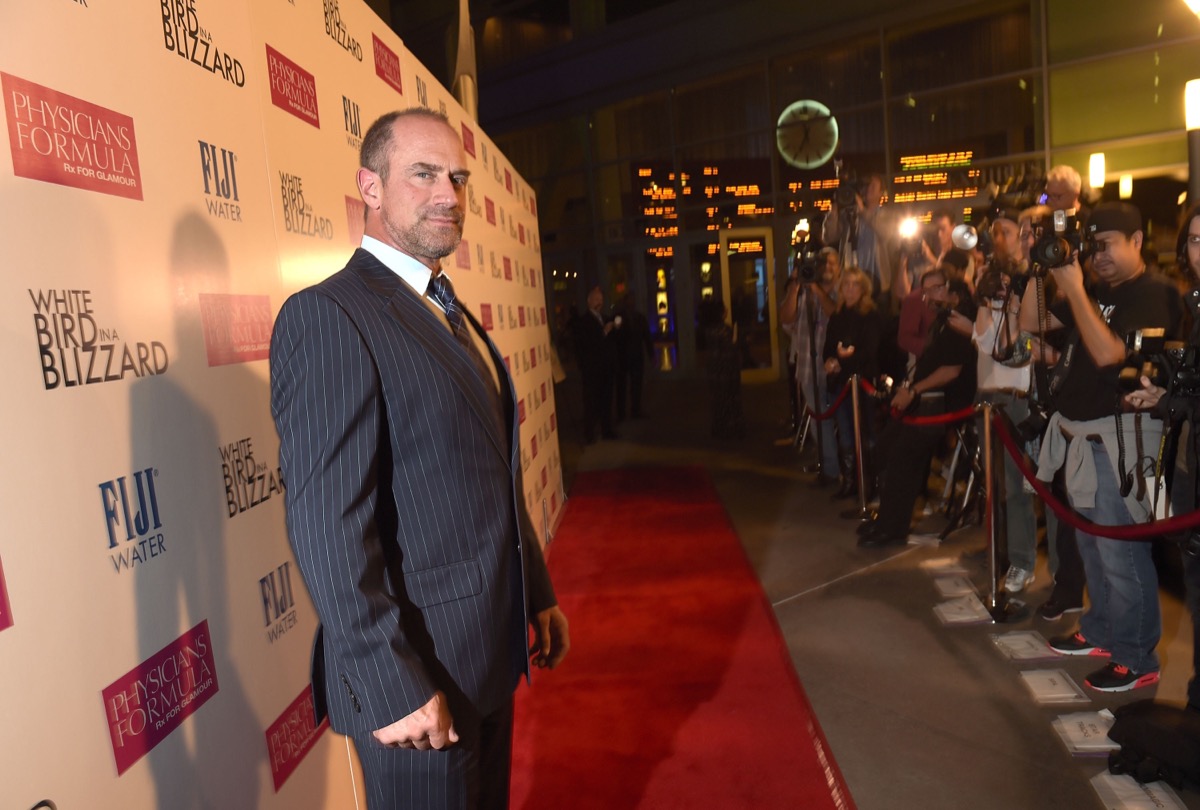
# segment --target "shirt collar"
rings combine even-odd
[[[428,267],[412,257],[392,247],[373,237],[364,235],[360,247],[370,253],[411,287],[418,296],[425,297],[433,273]]]

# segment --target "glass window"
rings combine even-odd
[[[559,246],[565,242],[589,244],[592,240],[594,218],[588,195],[585,175],[581,172],[543,178],[532,184],[537,194],[538,214],[543,242]]]
[[[772,69],[776,118],[788,104],[801,99],[814,99],[825,104],[836,112],[840,108],[853,105],[881,101],[883,93],[881,75],[882,69],[879,38],[871,38],[838,44],[831,47],[806,50],[801,54],[777,60]]]
[[[1040,139],[1039,85],[1034,75],[1017,79],[1010,79],[960,90],[904,98],[890,104],[890,128],[894,161],[900,156],[971,150],[976,160],[1034,151]]]
[[[585,124],[583,118],[570,118],[498,136],[495,140],[497,145],[523,177],[530,180],[582,167],[586,160]]]
[[[1033,45],[1034,39],[1028,7],[1023,4],[1017,8],[940,26],[936,28],[893,35],[888,44],[888,61],[891,72],[890,89],[891,93],[907,93],[962,83],[1028,69],[1036,64]]]
[[[671,143],[668,94],[664,93],[637,99],[597,110],[592,117],[591,133],[595,156],[598,161],[604,161],[669,152]]]
[[[1181,0],[1140,0],[1136,4],[1125,0],[1057,0],[1046,4],[1049,36],[1049,55],[1051,63],[1059,62],[1157,44],[1166,44],[1183,39],[1200,37],[1200,21]]]
[[[677,143],[689,143],[728,136],[773,126],[775,119],[769,116],[766,77],[762,69],[726,76],[716,80],[680,88],[676,95]]]
[[[1182,130],[1184,122],[1183,95],[1185,82],[1200,75],[1200,61],[1195,43],[1181,43],[1150,51],[1141,51],[1050,70],[1050,106],[1051,142],[1057,146],[1149,133]]]

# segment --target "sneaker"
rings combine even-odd
[[[1080,632],[1076,632],[1072,635],[1053,638],[1048,643],[1052,649],[1064,655],[1109,656],[1110,652],[1088,642]]]
[[[1152,685],[1158,682],[1161,674],[1157,671],[1140,674],[1132,672],[1129,668],[1111,661],[1104,667],[1089,675],[1084,681],[1087,686],[1098,691],[1107,692],[1121,692]]]
[[[1004,590],[1011,594],[1020,593],[1034,581],[1034,572],[1015,566],[1010,566],[1006,575],[1004,585]]]
[[[1062,601],[1057,600],[1053,596],[1040,606],[1037,611],[1042,618],[1049,621],[1054,621],[1060,619],[1065,613],[1080,612],[1083,610],[1082,605],[1076,604],[1069,605]]]

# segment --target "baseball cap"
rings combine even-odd
[[[1124,202],[1105,202],[1098,205],[1093,209],[1088,218],[1086,228],[1088,234],[1093,235],[1099,232],[1110,231],[1118,231],[1128,237],[1135,232],[1142,230],[1142,216],[1140,210],[1134,205]]]

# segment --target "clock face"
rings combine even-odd
[[[811,169],[821,166],[833,156],[838,143],[838,126],[836,120],[826,106],[814,100],[800,100],[789,105],[780,116],[777,123],[777,145],[782,156],[789,164],[802,169]]]

